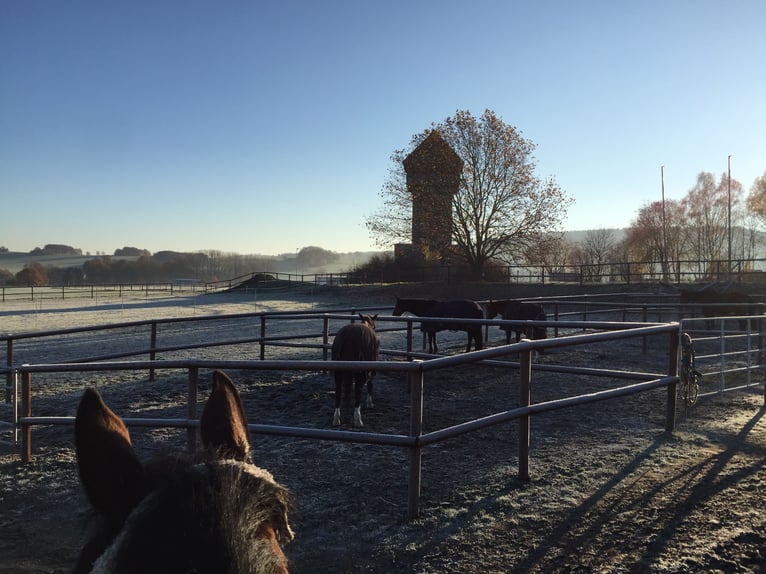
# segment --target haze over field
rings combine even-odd
[[[666,197],[682,198],[702,170],[720,176],[732,155],[732,175],[748,189],[766,169],[766,112],[763,104],[766,3],[755,1],[644,2],[631,4],[598,1],[521,3],[496,0],[368,3],[343,0],[327,2],[208,4],[181,1],[105,3],[77,0],[69,2],[7,2],[0,4],[0,72],[4,80],[0,96],[0,195],[3,211],[0,245],[22,252],[56,241],[94,253],[133,244],[154,252],[161,250],[280,254],[313,244],[339,253],[376,250],[363,220],[380,205],[379,195],[393,150],[408,147],[411,136],[463,109],[479,116],[487,107],[537,145],[538,175],[554,178],[574,200],[565,229],[626,227],[643,203],[660,199],[660,166],[664,164]]]

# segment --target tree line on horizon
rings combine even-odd
[[[116,249],[113,256],[101,255],[86,260],[81,265],[64,267],[31,261],[16,273],[0,268],[0,285],[36,286],[51,285],[62,286],[92,284],[138,284],[171,282],[177,279],[192,279],[204,282],[211,282],[240,277],[259,270],[269,270],[281,258],[272,256],[244,255],[213,250],[191,253],[184,253],[172,251],[160,251],[152,254],[147,250],[130,247]],[[296,254],[290,254],[290,264],[297,269],[314,269],[333,264],[341,258],[338,253],[314,246],[301,248]],[[30,256],[50,255],[69,256],[81,256],[82,250],[64,245],[51,244],[31,251]]]
[[[565,238],[558,238],[541,245],[527,253],[526,261],[553,270],[576,266],[586,267],[596,274],[609,265],[631,263],[634,272],[640,273],[642,264],[648,269],[652,263],[659,264],[664,277],[681,277],[691,261],[714,265],[718,271],[749,271],[753,260],[761,257],[764,246],[764,225],[766,221],[766,174],[756,180],[747,196],[741,183],[723,174],[717,179],[712,173],[700,172],[695,184],[682,199],[647,202],[641,207],[621,239],[610,230],[592,230],[578,243],[567,242]]]

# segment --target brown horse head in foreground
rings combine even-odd
[[[257,573],[268,574],[287,573],[287,561],[280,546],[293,538],[287,515],[291,499],[286,489],[274,481],[270,473],[250,463],[250,449],[246,421],[239,395],[231,380],[221,370],[213,374],[213,389],[202,414],[200,425],[205,452],[197,456],[166,457],[146,464],[140,462],[133,450],[127,426],[104,402],[96,389],[86,390],[79,404],[75,425],[75,440],[80,477],[86,496],[102,520],[100,528],[83,548],[73,572],[126,573]]]

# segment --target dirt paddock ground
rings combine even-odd
[[[254,460],[292,490],[297,505],[292,517],[296,538],[286,549],[292,572],[398,573],[561,572],[766,572],[766,510],[764,502],[766,443],[763,388],[702,398],[688,415],[680,415],[673,436],[665,435],[665,389],[535,416],[532,420],[530,482],[518,480],[518,423],[511,422],[424,448],[420,518],[406,521],[407,451],[371,445],[253,436]],[[33,463],[22,464],[15,449],[0,447],[0,572],[39,573],[66,572],[74,562],[91,518],[77,479],[71,427],[37,427],[33,432]],[[0,332],[13,332],[131,320],[147,316],[190,316],[270,309],[304,309],[327,305],[393,304],[392,292],[344,293],[329,290],[325,293],[278,294],[150,304],[62,302],[0,304]],[[73,415],[84,386],[97,386],[113,409],[124,416],[182,417],[185,410],[186,374],[172,370],[150,384],[145,373],[67,373],[35,386],[34,415]],[[334,388],[328,373],[303,372],[235,371],[229,373],[239,386],[250,422],[331,428]],[[425,430],[435,430],[518,405],[518,374],[506,368],[463,366],[426,377]],[[626,342],[618,348],[598,344],[555,351],[538,358],[538,362],[661,372],[667,368],[668,353],[659,340],[643,355],[637,342]],[[363,409],[365,428],[356,432],[407,433],[410,405],[405,377],[392,373],[376,377],[375,408]],[[614,381],[541,372],[533,377],[533,401],[607,389]],[[185,432],[171,429],[131,429],[134,445],[142,458],[184,447]],[[201,372],[200,403],[207,397],[210,372]],[[446,336],[446,352],[459,353],[461,337],[452,346]],[[477,299],[490,297],[483,292],[463,295]],[[399,288],[402,296],[419,295]]]

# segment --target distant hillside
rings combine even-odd
[[[574,243],[578,243],[584,240],[587,235],[595,230],[577,230],[573,231],[568,231],[564,232],[564,236],[567,241]],[[623,241],[627,231],[623,228],[610,228],[605,230],[612,232],[612,235],[615,242]]]
[[[296,258],[295,254],[287,254],[280,256],[261,256],[256,268],[246,270],[246,272],[270,271],[284,273],[310,274],[343,272],[353,270],[356,266],[364,264],[372,257],[383,252],[352,252],[348,253],[338,253],[338,259],[325,265],[315,266],[302,265]],[[63,268],[74,267],[80,267],[87,261],[101,256],[97,255],[33,255],[27,252],[0,252],[0,268],[15,274],[28,264],[37,263],[47,266]],[[108,255],[109,259],[113,261],[135,261],[139,256],[118,256]],[[167,259],[171,252],[159,252],[154,256],[161,260]]]
[[[303,265],[300,260],[293,254],[286,254],[280,257],[276,258],[271,262],[274,265],[268,269],[260,269],[252,271],[271,271],[283,273],[312,274],[334,273],[350,271],[359,266],[367,262],[375,255],[382,255],[383,252],[371,251],[367,252],[359,252],[337,253],[338,258],[330,263],[315,266],[309,265]]]
[[[33,255],[27,252],[0,252],[0,269],[4,269],[9,271],[14,274],[23,269],[26,264],[39,263],[45,266],[50,266],[63,268],[72,267],[81,267],[84,262],[99,257],[95,255]],[[138,258],[134,256],[110,256],[112,260],[116,261],[123,260],[132,261]]]

